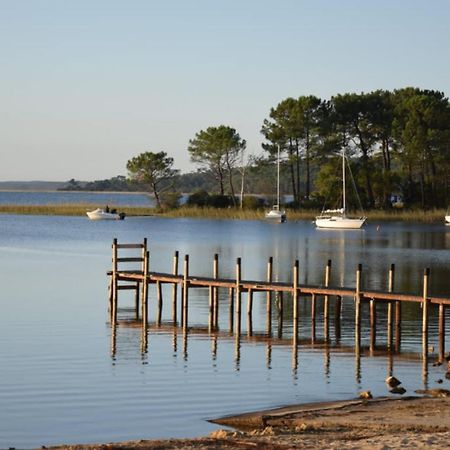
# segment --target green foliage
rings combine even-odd
[[[172,192],[163,192],[161,195],[161,199],[162,207],[165,209],[175,209],[179,207],[180,205],[180,201],[181,197],[180,193],[171,191]]]
[[[187,205],[192,206],[204,207],[208,205],[209,201],[209,195],[207,191],[203,190],[198,190],[200,191],[195,192],[189,196],[187,201]]]
[[[148,183],[151,187],[158,207],[161,208],[160,192],[163,186],[167,187],[169,182],[172,181],[179,171],[172,169],[173,163],[173,158],[167,156],[167,153],[162,151],[157,153],[149,152],[142,153],[127,162],[127,169],[131,179],[141,183]]]
[[[235,192],[233,181],[233,171],[246,146],[246,141],[240,138],[236,130],[228,126],[222,125],[218,127],[210,127],[197,133],[194,139],[190,140],[188,149],[192,162],[200,165],[202,169],[207,170],[214,176],[219,185],[219,192],[222,197],[225,193],[224,183],[227,176],[231,196],[234,200]]]
[[[243,209],[255,210],[263,208],[265,205],[265,201],[263,198],[254,196],[245,196],[243,199]]]

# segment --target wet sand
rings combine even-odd
[[[208,436],[192,439],[145,440],[117,443],[82,445],[68,445],[51,447],[52,450],[91,450],[95,449],[110,450],[128,449],[132,450],[201,449],[272,449],[276,450],[299,449],[377,449],[382,450],[406,448],[429,449],[450,448],[450,392],[443,390],[436,390],[428,393],[435,396],[396,398],[382,398],[370,400],[351,400],[347,401],[298,405],[216,419],[211,421],[228,428],[215,431]]]

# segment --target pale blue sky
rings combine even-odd
[[[126,174],[126,160],[144,151],[165,151],[175,159],[175,166],[184,172],[194,170],[187,152],[188,141],[201,129],[222,124],[234,127],[247,142],[249,153],[261,153],[260,127],[271,108],[285,98],[313,94],[326,99],[337,93],[392,89],[410,86],[439,90],[450,96],[450,0],[296,0],[201,0],[126,0],[0,0],[0,180],[91,180]]]

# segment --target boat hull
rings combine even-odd
[[[314,220],[317,228],[333,229],[360,229],[364,224],[367,218],[356,218],[338,217],[333,216],[329,217],[318,217]]]
[[[104,210],[100,209],[95,209],[97,210],[91,211],[86,213],[89,219],[92,220],[120,220],[124,218],[125,216],[124,214],[114,213],[105,212]]]
[[[283,211],[275,210],[271,210],[265,214],[265,218],[270,221],[275,222],[283,223],[286,222],[287,216],[286,218],[286,213]]]

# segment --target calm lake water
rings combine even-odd
[[[57,217],[2,215],[0,219],[0,269],[2,284],[0,324],[0,374],[0,448],[31,448],[61,443],[107,442],[130,439],[194,436],[207,433],[217,428],[206,419],[234,413],[294,403],[354,398],[359,391],[369,389],[375,395],[387,395],[385,380],[390,368],[410,393],[425,386],[449,388],[448,381],[438,385],[435,381],[444,376],[444,368],[430,365],[428,377],[424,380],[420,355],[420,311],[417,305],[403,308],[402,354],[363,352],[360,359],[355,359],[352,302],[344,301],[341,337],[337,343],[331,319],[329,345],[323,345],[323,322],[317,324],[317,343],[312,346],[308,304],[302,301],[299,335],[301,342],[296,361],[291,348],[291,322],[288,301],[282,339],[250,339],[246,337],[244,312],[242,340],[193,332],[184,341],[182,332],[169,327],[149,331],[145,349],[141,328],[125,320],[133,317],[131,292],[119,293],[119,325],[114,332],[108,323],[106,271],[111,267],[111,243],[114,236],[123,242],[141,242],[145,236],[149,239],[152,270],[171,271],[174,250],[190,255],[191,274],[211,275],[214,252],[220,255],[220,276],[234,277],[235,259],[242,256],[242,277],[250,279],[265,279],[268,256],[273,256],[275,278],[289,281],[293,260],[300,259],[300,282],[322,284],[325,263],[332,258],[332,285],[354,286],[356,264],[363,263],[363,287],[386,289],[389,264],[396,263],[396,290],[415,293],[421,292],[423,268],[431,267],[430,292],[435,295],[450,296],[450,226],[374,222],[361,231],[317,231],[311,223],[302,221],[274,224],[258,221],[171,219],[151,217],[130,217],[123,221],[92,222],[83,217]],[[190,325],[206,325],[208,316],[208,291],[192,290],[190,294]],[[261,335],[265,328],[265,296],[255,295],[253,331]],[[228,293],[223,291],[219,325],[222,331],[228,331]],[[378,342],[381,348],[386,344],[384,308],[380,308]],[[436,316],[433,308],[430,344],[436,346]],[[155,290],[151,288],[150,321],[155,319]],[[170,321],[170,306],[165,306],[163,320]],[[363,308],[363,329],[367,330],[367,310]],[[368,346],[368,332],[363,332],[363,345]],[[170,304],[170,288],[162,292]]]
[[[145,194],[139,193],[121,193],[99,192],[74,192],[70,191],[48,192],[9,191],[0,191],[0,204],[29,205],[69,204],[74,203],[82,203],[94,205],[102,207],[107,204],[111,206],[154,206],[153,198]]]

